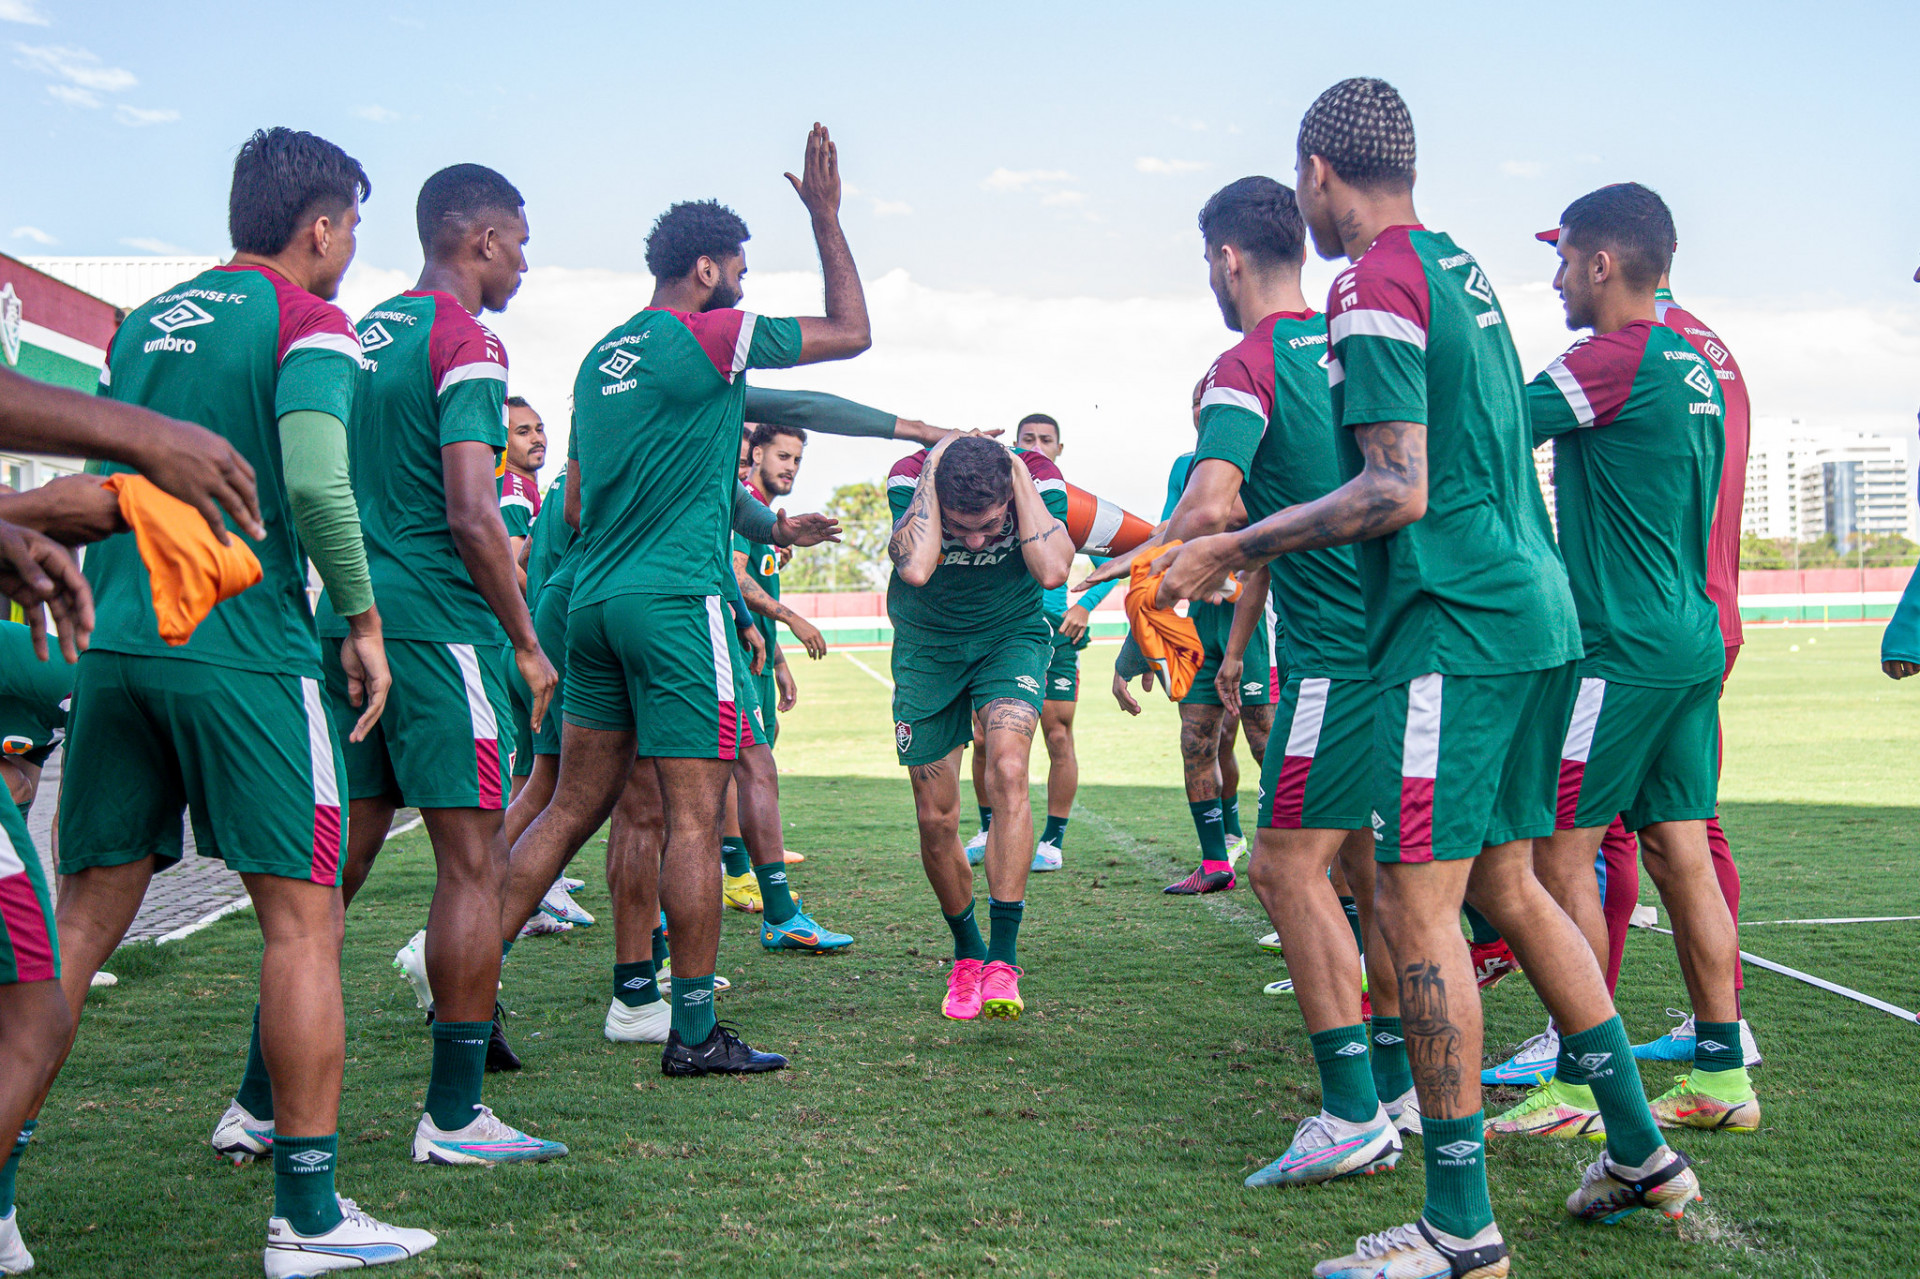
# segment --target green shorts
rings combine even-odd
[[[727,604],[721,597],[625,594],[573,608],[569,615],[566,722],[601,731],[634,731],[639,756],[736,760],[740,747],[753,741],[751,718],[743,718],[743,708],[757,708],[758,698],[746,687],[751,679]]]
[[[1189,618],[1194,621],[1205,657],[1189,691],[1181,700],[1182,705],[1222,706],[1216,686],[1216,677],[1230,637],[1235,605],[1194,602],[1189,605]],[[1249,641],[1243,660],[1241,694],[1243,705],[1268,705],[1277,700],[1278,687],[1273,677],[1272,650],[1268,621],[1264,617]]]
[[[1604,827],[1621,815],[1629,832],[1659,822],[1709,819],[1716,811],[1719,737],[1718,702],[1722,681],[1717,679],[1682,688],[1653,688],[1584,677],[1579,689],[1560,760],[1557,829]]]
[[[567,668],[568,618],[573,580],[569,573],[564,579],[549,579],[540,592],[534,614],[536,637],[559,677],[546,714],[539,728],[534,732],[528,758],[534,755],[559,756],[561,747],[561,729]],[[516,755],[516,775],[518,770],[518,759]]]
[[[778,692],[774,661],[769,657],[761,675],[752,677],[748,682],[753,685],[758,704],[756,739],[763,741],[770,747],[776,744],[779,733],[779,725],[777,716]]]
[[[414,808],[504,808],[513,743],[503,736],[511,732],[506,650],[497,645],[390,639],[384,643],[393,683],[383,715],[363,742],[348,741],[360,712],[348,702],[346,677],[335,645],[323,652],[327,699],[345,759],[349,799],[395,796]]]
[[[994,701],[1012,697],[1040,711],[1052,649],[1046,629],[1039,626],[1016,634],[934,645],[916,644],[897,633],[890,663],[895,686],[893,701],[896,749],[903,767],[932,763],[973,739],[973,713]]]
[[[319,680],[292,675],[242,670],[179,658],[131,655],[93,649],[82,655],[77,669],[61,785],[59,871],[64,874],[156,857],[162,870],[182,857],[182,810],[190,813],[198,853],[223,860],[230,870],[336,885],[341,855],[346,778],[343,755]]]
[[[1044,699],[1050,701],[1076,702],[1079,683],[1079,652],[1090,644],[1091,633],[1084,634],[1078,642],[1067,639],[1060,631],[1061,618],[1050,614],[1046,618],[1053,632],[1050,659],[1044,683]]]
[[[511,776],[523,779],[531,774],[533,731],[531,724],[531,691],[520,674],[512,647],[509,645],[503,649],[502,668],[507,684],[510,720],[513,732],[513,749],[511,753]]]
[[[22,814],[5,788],[0,788],[0,985],[56,980],[61,976],[54,904],[40,858],[34,847]]]
[[[1285,829],[1356,830],[1369,828],[1371,819],[1373,727],[1377,695],[1371,680],[1317,678],[1291,679],[1282,686],[1260,778],[1258,826]]]
[[[1377,861],[1418,862],[1474,857],[1484,848],[1550,834],[1553,830],[1558,763],[1577,683],[1575,663],[1545,670],[1488,676],[1428,675],[1377,690],[1373,745],[1373,815]]]

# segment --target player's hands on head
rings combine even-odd
[[[816,121],[807,140],[802,177],[789,172],[785,175],[813,217],[837,217],[841,199],[841,181],[837,164],[837,150],[826,127]]]
[[[221,514],[222,509],[244,533],[257,540],[266,536],[259,505],[254,468],[227,439],[196,425],[149,413],[152,423],[142,435],[142,455],[135,464],[137,469],[159,487],[198,509],[223,545],[231,541]]]
[[[804,619],[796,617],[786,624],[803,646],[809,657],[814,660],[822,659],[826,655],[827,645],[823,635],[819,629]],[[779,669],[784,671],[784,666]]]
[[[1242,564],[1233,539],[1230,535],[1216,534],[1192,539],[1160,553],[1152,563],[1164,573],[1155,598],[1155,607],[1168,609],[1181,600],[1221,601],[1227,596],[1227,577]]]
[[[1242,708],[1241,703],[1240,681],[1244,668],[1244,658],[1233,658],[1230,654],[1223,654],[1215,678],[1215,689],[1227,714],[1239,717]]]
[[[1889,660],[1882,663],[1883,672],[1891,679],[1900,680],[1920,672],[1920,663],[1903,660]]]
[[[58,635],[60,649],[67,662],[72,663],[88,643],[94,622],[93,598],[89,586],[72,555],[46,534],[0,521],[0,593],[23,606],[36,658],[48,659],[46,636],[48,614],[52,616]]]
[[[540,727],[558,684],[558,675],[537,642],[529,649],[515,649],[514,658],[519,673],[531,694],[530,711],[530,726],[537,731]]]
[[[1132,716],[1138,716],[1142,709],[1131,693],[1126,680],[1117,671],[1112,678],[1112,692],[1121,709]],[[1143,676],[1143,687],[1148,677]]]
[[[1090,611],[1083,606],[1075,604],[1066,611],[1059,628],[1060,634],[1071,642],[1078,643],[1088,632],[1090,621]]]
[[[391,686],[391,678],[385,653],[380,619],[376,608],[370,608],[363,613],[348,617],[349,635],[342,641],[341,663],[347,678],[349,703],[355,707],[363,707],[362,713],[348,737],[351,742],[363,741],[382,715]]]
[[[819,513],[789,516],[782,510],[777,513],[774,541],[778,546],[805,547],[827,542],[839,542],[842,528],[833,517]]]
[[[983,429],[968,431],[937,427],[920,420],[896,418],[894,438],[932,446],[956,434],[974,434],[996,439],[1006,433],[1000,428]]]

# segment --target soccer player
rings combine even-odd
[[[419,808],[435,852],[436,884],[426,929],[425,962],[434,995],[431,1071],[411,1150],[414,1162],[442,1165],[543,1161],[565,1155],[565,1145],[529,1136],[505,1123],[480,1102],[485,1065],[498,1016],[499,924],[506,852],[502,826],[513,745],[507,655],[531,693],[531,720],[540,722],[557,679],[535,636],[500,512],[494,473],[495,452],[505,447],[506,354],[477,315],[504,309],[522,282],[529,233],[522,196],[502,175],[482,166],[462,163],[429,176],[416,199],[416,224],[426,261],[416,286],[377,305],[359,323],[360,342],[369,364],[367,392],[352,425],[353,477],[375,596],[382,601],[396,686],[385,722],[345,750],[349,788],[348,855],[343,891],[349,903],[375,862],[399,805]],[[327,699],[338,725],[351,710],[348,668],[328,661]],[[321,634],[332,636],[344,628],[329,597],[319,610]]]
[[[1260,779],[1257,841],[1249,867],[1253,884],[1279,935],[1321,1079],[1323,1110],[1303,1121],[1285,1153],[1247,1180],[1250,1186],[1312,1183],[1392,1168],[1402,1152],[1400,1126],[1419,1132],[1417,1101],[1391,999],[1394,972],[1383,945],[1367,947],[1385,1004],[1374,1025],[1379,1058],[1369,1066],[1368,1031],[1360,1012],[1361,960],[1329,871],[1338,864],[1356,889],[1363,916],[1371,916],[1370,774],[1375,697],[1368,669],[1359,572],[1352,547],[1342,546],[1277,557],[1270,566],[1270,592],[1285,634],[1287,674]],[[1248,177],[1217,191],[1199,214],[1210,283],[1228,327],[1246,336],[1216,361],[1205,382],[1195,460],[1168,532],[1174,537],[1226,528],[1238,498],[1253,521],[1338,489],[1340,478],[1325,371],[1326,325],[1300,291],[1306,236],[1291,190],[1267,177]],[[1247,599],[1238,611],[1258,613],[1260,599]]]
[[[1028,765],[1051,656],[1051,633],[1044,616],[1042,593],[1065,583],[1075,551],[1063,520],[1067,509],[1064,480],[1042,452],[1016,452],[980,436],[956,436],[899,461],[889,473],[888,491],[895,522],[888,549],[892,567],[887,611],[895,630],[892,662],[896,748],[913,790],[922,861],[954,939],[955,955],[942,1012],[950,1019],[1018,1018],[1023,1010],[1017,947],[1033,838]],[[972,871],[958,837],[960,751],[974,736],[976,715],[984,729],[976,748],[986,755],[988,799],[995,815],[986,849],[991,944],[983,940],[975,916]]]
[[[1041,729],[1049,756],[1045,826],[1036,845],[1030,870],[1047,873],[1062,868],[1065,836],[1078,786],[1079,770],[1073,730],[1079,685],[1079,653],[1089,645],[1091,614],[1114,588],[1111,580],[1091,588],[1069,607],[1065,584],[1043,592],[1043,608],[1053,633],[1052,655],[1045,683],[1046,694],[1042,706]],[[1056,463],[1064,447],[1060,425],[1052,416],[1036,412],[1023,418],[1016,426],[1016,445],[1023,450],[1040,452]],[[977,865],[984,857],[992,809],[980,806],[981,830],[966,846],[969,862]],[[975,794],[983,798],[987,792],[985,752],[975,749],[971,763]],[[1095,566],[1108,562],[1104,556],[1093,559]],[[976,736],[985,739],[977,724]]]
[[[323,705],[321,655],[304,591],[311,558],[348,633],[337,647],[348,699],[361,707],[350,736],[364,739],[380,719],[390,680],[348,471],[346,430],[360,377],[360,345],[346,316],[328,303],[353,256],[360,201],[371,191],[363,168],[336,146],[311,134],[279,128],[254,133],[237,154],[228,216],[235,257],[136,308],[116,333],[102,378],[104,395],[195,420],[228,439],[258,476],[264,528],[244,531],[264,573],[261,583],[215,607],[186,644],[170,647],[157,634],[147,572],[132,536],[111,537],[90,551],[85,568],[97,600],[97,627],[76,676],[61,802],[60,979],[76,1022],[93,975],[127,931],[155,871],[180,859],[183,810],[190,810],[201,855],[221,858],[245,881],[265,937],[257,1026],[267,1066],[254,1103],[271,1114],[253,1153],[272,1152],[276,1200],[264,1258],[269,1277],[398,1260],[433,1246],[434,1236],[377,1222],[333,1194],[345,1030],[339,972],[342,757],[333,721]]]
[[[1579,692],[1561,759],[1556,832],[1534,844],[1535,870],[1604,963],[1608,943],[1593,862],[1607,829],[1618,817],[1636,834],[1672,919],[1675,943],[1701,1031],[1693,1072],[1651,1105],[1662,1126],[1753,1131],[1761,1110],[1744,1065],[1733,976],[1738,947],[1731,914],[1715,877],[1706,826],[1716,801],[1718,700],[1725,657],[1715,605],[1707,593],[1707,557],[1724,449],[1724,399],[1709,361],[1657,317],[1656,285],[1670,262],[1674,238],[1671,214],[1657,193],[1625,182],[1581,196],[1562,214],[1556,277],[1569,328],[1593,330],[1534,379],[1527,390],[1534,439],[1554,441],[1560,540],[1586,647]],[[1595,1130],[1601,1121],[1580,1064],[1563,1041],[1554,1077],[1489,1125],[1491,1131],[1572,1136]]]
[[[554,798],[514,847],[507,918],[522,908],[530,915],[538,896],[616,805],[638,755],[657,771],[665,826],[660,888],[676,952],[672,1023],[661,1065],[668,1075],[756,1072],[783,1067],[785,1057],[755,1052],[714,1018],[711,996],[721,910],[718,859],[722,803],[741,741],[736,682],[743,667],[738,640],[724,619],[731,569],[728,536],[747,370],[854,357],[871,344],[863,293],[838,217],[841,187],[836,154],[827,130],[817,124],[809,137],[803,177],[788,176],[811,217],[824,269],[826,317],[768,320],[736,309],[746,268],[744,222],[716,201],[677,204],[659,218],[646,244],[655,289],[649,305],[595,344],[576,377],[568,503],[578,487],[582,550],[568,621],[568,674],[561,772]],[[791,519],[781,517],[786,541],[797,541]]]
[[[1488,1200],[1480,1094],[1481,1016],[1459,912],[1471,877],[1474,903],[1505,936],[1583,1065],[1604,1119],[1607,1150],[1587,1170],[1567,1209],[1582,1220],[1615,1217],[1648,1205],[1676,1218],[1700,1191],[1687,1159],[1662,1143],[1591,948],[1532,872],[1532,839],[1552,833],[1557,766],[1581,655],[1578,619],[1533,470],[1524,387],[1503,312],[1482,269],[1447,236],[1422,228],[1413,207],[1414,133],[1405,102],[1385,81],[1357,78],[1337,83],[1310,106],[1299,129],[1297,201],[1318,252],[1352,261],[1330,290],[1328,372],[1345,483],[1323,498],[1286,509],[1239,532],[1190,540],[1169,555],[1160,602],[1218,593],[1227,575],[1285,554],[1356,542],[1367,615],[1369,667],[1377,689],[1372,794],[1378,917],[1398,970],[1399,1003],[1422,1119],[1428,1195],[1420,1220],[1361,1238],[1351,1255],[1319,1263],[1315,1274],[1348,1279],[1385,1273],[1505,1275],[1508,1254]]]
[[[540,512],[542,501],[537,479],[538,470],[544,463],[548,447],[544,422],[524,397],[516,395],[507,398],[507,442],[498,483],[498,495],[503,523],[506,527],[515,564],[520,566],[526,557],[525,542]],[[525,585],[524,568],[521,573],[523,592]]]

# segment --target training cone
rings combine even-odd
[[[1093,556],[1115,557],[1133,550],[1152,535],[1154,527],[1152,523],[1123,509],[1117,504],[1069,484],[1064,485],[1068,502],[1066,524],[1077,551]]]

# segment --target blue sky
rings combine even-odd
[[[812,119],[830,123],[852,187],[845,222],[864,276],[911,281],[897,331],[903,349],[942,340],[938,314],[950,305],[967,316],[961,345],[1001,322],[1020,335],[999,366],[970,365],[968,378],[1037,395],[1050,370],[1090,389],[1068,404],[1096,404],[1101,368],[1164,360],[1172,431],[1187,387],[1229,338],[1208,309],[1193,216],[1212,189],[1252,171],[1289,181],[1298,116],[1321,88],[1350,73],[1386,76],[1408,97],[1421,136],[1421,212],[1487,263],[1508,306],[1551,274],[1551,253],[1530,239],[1572,198],[1602,183],[1634,178],[1664,192],[1681,228],[1675,284],[1743,353],[1782,363],[1771,410],[1911,423],[1919,209],[1920,98],[1910,64],[1920,27],[1914,5],[1616,4],[1602,7],[1462,6],[1441,19],[1434,4],[1157,6],[1125,5],[551,5],[389,3],[352,9],[186,2],[84,6],[59,0],[0,0],[10,180],[0,186],[0,248],[16,254],[225,253],[225,192],[234,146],[255,126],[280,122],[324,133],[363,160],[375,180],[357,270],[371,285],[418,269],[410,207],[421,178],[449,162],[480,161],[505,171],[527,194],[536,266],[602,273],[594,313],[612,317],[643,302],[642,240],[650,218],[675,198],[719,196],[755,228],[749,258],[760,279],[814,269],[805,221],[784,181]],[[864,366],[812,379],[902,397],[900,412],[993,414],[1004,406],[892,368],[884,327]],[[534,385],[563,396],[568,357],[508,314],[499,326]],[[1094,329],[1049,352],[1052,335],[1018,314],[1047,302]],[[1533,368],[1565,343],[1547,296],[1521,349]],[[1182,300],[1163,317],[1101,310],[1145,299]],[[1857,324],[1874,330],[1862,344],[1834,336]],[[1850,385],[1828,404],[1820,387]]]

